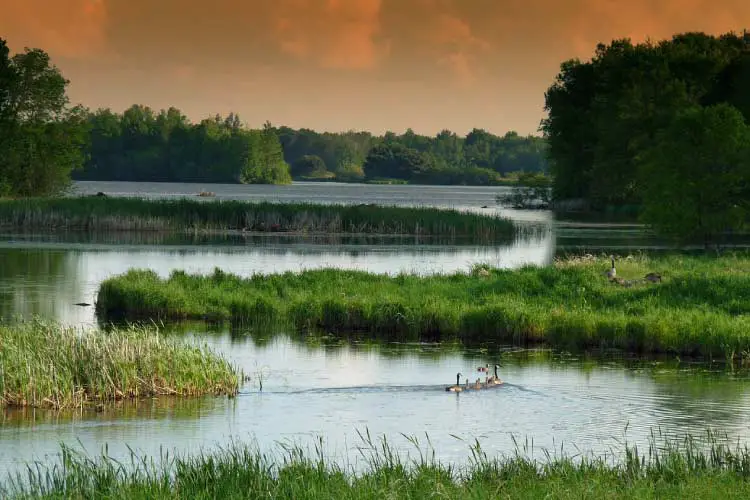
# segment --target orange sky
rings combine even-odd
[[[667,38],[676,32],[699,30],[717,34],[750,27],[750,0],[209,0],[0,0],[0,37],[6,38],[13,52],[27,46],[46,49],[70,81],[70,98],[92,108],[109,107],[119,111],[136,102],[158,108],[174,105],[195,120],[214,113],[238,112],[249,125],[258,126],[268,119],[274,124],[337,131],[348,129],[403,132],[407,128],[432,135],[445,127],[462,134],[476,126],[500,134],[512,129],[524,134],[535,133],[543,114],[543,93],[554,77],[562,60],[575,56],[589,58],[597,42],[627,36],[635,40]]]

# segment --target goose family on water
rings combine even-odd
[[[494,376],[485,375],[485,380],[483,383],[479,377],[472,385],[467,377],[465,380],[465,384],[461,385],[461,379],[462,375],[460,372],[456,374],[456,384],[451,386],[446,387],[445,391],[454,392],[459,392],[475,390],[479,390],[496,387],[503,384],[503,382],[498,375],[498,370],[501,366],[495,363],[494,368]],[[478,367],[477,371],[487,374],[489,373],[489,364],[482,367]]]

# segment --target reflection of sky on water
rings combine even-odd
[[[490,456],[514,452],[512,438],[534,438],[534,455],[542,459],[542,449],[558,449],[564,442],[566,451],[598,454],[621,450],[622,440],[645,445],[652,430],[661,429],[669,437],[690,432],[700,435],[709,426],[746,440],[750,410],[746,374],[731,377],[725,372],[710,373],[682,365],[682,372],[652,363],[636,365],[610,361],[504,358],[501,375],[508,385],[480,393],[447,394],[443,387],[454,382],[457,370],[472,378],[480,377],[475,368],[497,358],[474,350],[429,352],[404,346],[386,355],[376,346],[315,347],[279,336],[261,346],[221,333],[198,338],[224,353],[253,377],[263,370],[263,393],[258,392],[256,379],[245,385],[235,399],[217,398],[162,404],[152,400],[101,413],[91,412],[71,418],[38,411],[36,421],[7,415],[0,427],[0,473],[32,458],[57,453],[59,441],[78,447],[78,438],[90,453],[97,453],[106,441],[111,455],[120,458],[127,455],[126,443],[140,452],[158,456],[161,449],[193,452],[227,443],[230,439],[256,440],[263,450],[273,449],[276,443],[290,441],[311,446],[320,434],[336,457],[356,463],[357,430],[368,429],[374,437],[385,435],[400,451],[410,451],[409,443],[399,433],[423,438],[428,432],[439,459],[460,464],[467,462],[470,445],[476,437]]]
[[[221,245],[178,245],[96,244],[91,246],[78,242],[68,242],[58,236],[49,244],[39,237],[5,236],[0,240],[0,255],[6,264],[0,272],[0,314],[39,314],[69,323],[94,324],[93,309],[74,306],[77,302],[94,303],[100,283],[106,278],[123,273],[132,268],[149,268],[166,277],[171,271],[180,269],[190,273],[211,273],[215,267],[244,276],[260,273],[283,272],[328,267],[394,274],[405,272],[424,274],[443,272],[468,271],[472,265],[482,263],[512,268],[525,264],[545,264],[551,260],[550,232],[545,232],[533,238],[518,238],[513,244],[504,246],[454,245],[396,245],[356,244],[334,245],[277,241],[260,245],[235,246]]]

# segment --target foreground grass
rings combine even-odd
[[[357,473],[324,458],[322,447],[316,446],[315,453],[306,453],[301,448],[282,446],[282,456],[274,458],[246,445],[236,443],[218,452],[190,457],[162,456],[161,461],[131,455],[130,463],[117,461],[104,455],[95,460],[63,446],[62,465],[50,468],[30,464],[26,473],[11,479],[4,493],[9,498],[220,498],[356,499],[411,498],[481,499],[509,498],[532,499],[544,498],[573,499],[713,498],[720,499],[748,498],[750,494],[750,452],[745,448],[714,444],[701,448],[689,437],[683,444],[673,442],[661,447],[650,446],[647,454],[640,454],[636,447],[628,447],[616,465],[603,458],[548,458],[544,461],[532,460],[518,453],[511,457],[489,459],[477,444],[473,446],[470,466],[463,468],[440,464],[431,453],[421,453],[416,460],[404,460],[383,438],[382,445],[373,444],[359,448],[366,463],[365,471]]]
[[[514,271],[476,267],[472,272],[424,277],[409,275],[390,276],[332,269],[241,278],[216,270],[210,277],[175,272],[166,280],[149,271],[137,270],[103,281],[98,293],[97,312],[103,320],[146,319],[180,320],[187,319],[229,320],[235,323],[283,320],[297,329],[321,329],[333,333],[366,332],[371,336],[391,340],[459,340],[469,342],[542,343],[561,348],[617,348],[637,352],[660,352],[727,357],[746,356],[750,351],[750,255],[746,254],[716,258],[680,256],[652,258],[643,256],[618,262],[618,276],[636,278],[652,271],[663,273],[663,283],[643,283],[627,288],[608,281],[601,273],[609,266],[608,259],[568,259],[545,268],[529,267]]]
[[[72,198],[47,198],[8,200],[0,200],[0,227],[34,230],[49,229],[90,230],[133,230],[228,231],[324,233],[355,233],[466,237],[488,240],[506,239],[516,234],[512,221],[499,217],[428,208],[387,207],[372,205],[332,205],[257,203],[234,201],[194,200],[150,200],[134,198],[92,197]]]
[[[131,398],[165,395],[193,396],[208,394],[235,394],[238,388],[240,376],[225,359],[206,349],[167,339],[152,330],[139,328],[115,329],[106,333],[94,330],[82,331],[40,321],[32,321],[10,325],[0,325],[0,406],[67,408]]]

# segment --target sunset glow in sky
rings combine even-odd
[[[0,34],[15,53],[25,46],[44,48],[69,80],[71,101],[93,108],[108,107],[121,111],[135,102],[157,108],[176,106],[195,121],[214,113],[236,112],[254,128],[269,119],[273,124],[336,131],[355,129],[380,133],[388,129],[401,133],[409,126],[419,133],[433,134],[445,128],[464,134],[475,126],[500,134],[512,129],[524,134],[535,133],[543,114],[543,95],[563,60],[573,57],[590,58],[597,42],[630,36],[634,41],[668,38],[676,32],[701,31],[717,34],[750,28],[750,0],[177,0],[0,0]]]

